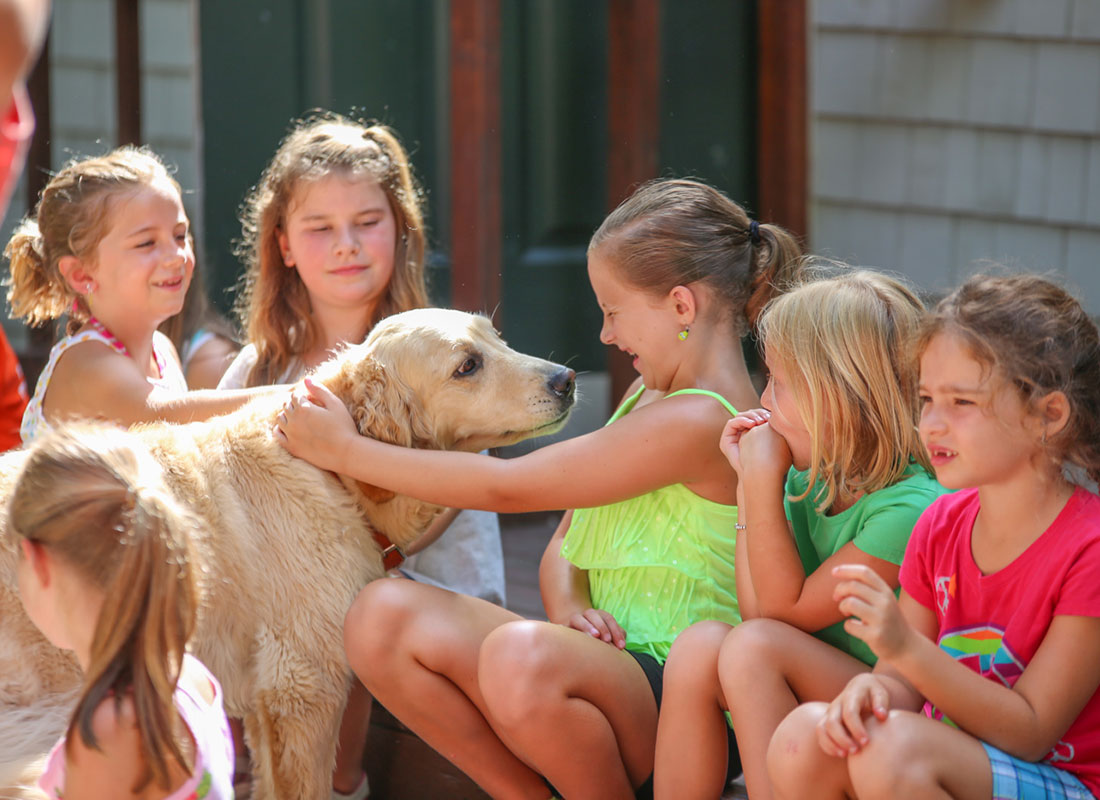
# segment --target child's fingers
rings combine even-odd
[[[324,385],[314,382],[311,378],[307,377],[302,381],[308,392],[309,399],[316,404],[326,408],[331,408],[335,405],[342,405],[340,399]]]
[[[838,604],[838,609],[845,617],[854,618],[863,623],[868,623],[877,618],[874,607],[863,599],[857,596],[849,595],[842,598]]]
[[[889,693],[883,685],[877,681],[871,688],[870,695],[871,711],[881,721],[886,721],[889,712],[890,702]]]
[[[597,631],[595,635],[603,641],[610,643],[613,641],[612,633],[605,620],[598,610],[594,609],[589,609],[584,612],[583,616]]]
[[[848,734],[843,722],[841,704],[847,691],[830,704],[823,718],[818,724],[818,739],[823,751],[830,755],[843,758],[850,754],[855,743]]]
[[[583,613],[572,614],[568,621],[567,626],[574,629],[587,634],[596,638],[600,638],[600,632],[586,617]]]
[[[869,739],[863,719],[863,711],[867,706],[870,694],[869,692],[862,691],[858,693],[846,693],[841,704],[841,718],[852,743],[849,747],[849,752],[854,753],[861,747],[867,744]]]
[[[608,612],[601,611],[600,613],[608,627],[612,637],[612,643],[621,650],[625,647],[625,640],[626,636],[625,632],[614,617]]]
[[[832,568],[832,575],[840,581],[848,581],[857,582],[878,590],[891,591],[889,586],[871,567],[861,564],[840,564]]]

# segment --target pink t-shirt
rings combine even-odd
[[[209,681],[214,691],[214,700],[210,702],[193,692],[182,682],[178,683],[174,696],[175,706],[190,731],[195,747],[195,761],[193,774],[178,788],[166,796],[165,800],[233,800],[232,780],[234,761],[233,744],[223,706],[222,690],[219,683],[203,664],[188,654],[184,658]],[[44,773],[39,780],[39,786],[50,799],[64,797],[65,777],[65,740],[63,736],[50,752]]]
[[[900,572],[901,585],[910,596],[936,613],[939,624],[938,645],[962,663],[987,678],[1012,687],[1038,650],[1055,615],[1100,617],[1100,497],[1078,487],[1050,527],[1015,560],[993,574],[983,575],[972,558],[971,533],[980,505],[977,489],[964,490],[937,499],[917,521]],[[1099,690],[1043,761],[1075,774],[1094,794],[1100,793],[1100,694]],[[950,722],[937,708],[926,704],[926,714]]]

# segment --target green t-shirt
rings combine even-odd
[[[785,505],[795,541],[806,575],[812,574],[829,558],[849,542],[865,553],[897,565],[901,564],[911,532],[917,519],[932,502],[947,491],[920,466],[913,464],[907,470],[903,479],[897,483],[864,496],[849,508],[834,515],[825,515],[817,512],[815,498],[821,490],[817,487],[800,500],[791,500],[807,491],[808,472],[791,470],[787,478]],[[860,640],[849,635],[843,628],[842,621],[814,633],[817,637],[872,666],[876,659],[870,648]]]

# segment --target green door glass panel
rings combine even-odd
[[[589,237],[607,212],[607,5],[586,0],[535,0],[535,2],[502,2],[502,100],[503,266],[500,320],[505,337],[518,349],[570,363],[577,369],[603,369],[604,351],[598,340],[600,314],[587,280],[585,251]]]

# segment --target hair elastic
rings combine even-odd
[[[759,224],[757,220],[751,220],[748,228],[750,241],[755,245],[759,245],[761,238],[759,231]]]

